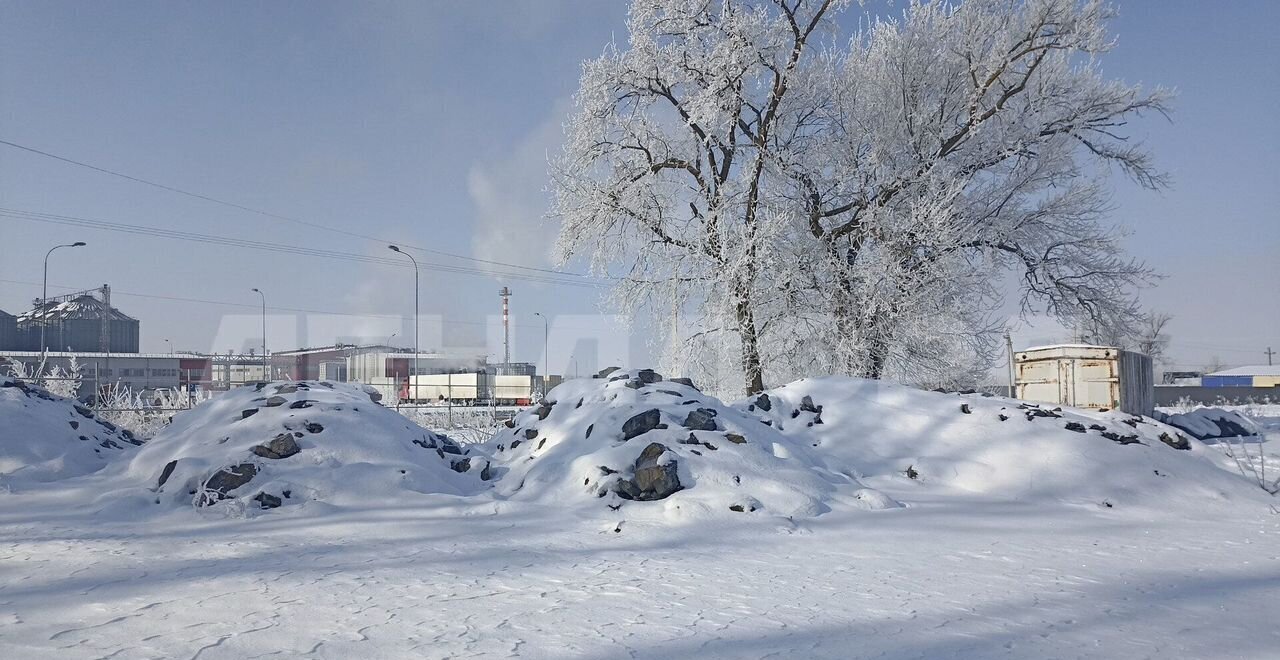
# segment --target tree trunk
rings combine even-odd
[[[739,283],[735,286],[735,312],[741,343],[742,363],[746,393],[749,397],[764,390],[761,361],[758,343],[758,334],[752,308],[749,299],[749,292],[745,284]]]

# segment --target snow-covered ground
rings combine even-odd
[[[1191,439],[1183,451],[1157,439],[1169,427],[1115,416],[1025,407],[1008,399],[930,393],[860,381],[813,379],[771,391],[767,411],[757,399],[726,406],[681,385],[620,381],[577,384],[552,392],[550,410],[525,412],[490,443],[504,445],[489,481],[445,468],[461,456],[411,445],[377,456],[366,439],[348,456],[333,449],[344,413],[360,395],[343,389],[280,394],[311,407],[268,406],[247,418],[224,420],[237,404],[183,414],[209,416],[199,429],[180,419],[154,442],[93,473],[50,483],[24,483],[0,495],[0,658],[251,658],[636,657],[811,658],[1275,658],[1280,649],[1280,521],[1271,498],[1237,474],[1218,450]],[[323,416],[326,431],[297,438],[299,452],[283,458],[253,457],[264,469],[232,499],[202,508],[141,498],[171,454],[217,464],[210,442],[238,461],[256,432],[266,439],[292,414]],[[617,481],[635,477],[629,465],[641,447],[661,442],[683,489],[658,502],[618,498]],[[345,475],[366,475],[420,456],[430,467],[406,488],[362,482],[317,485],[309,462],[321,453]],[[249,495],[293,479],[317,493],[268,510],[242,506]],[[385,410],[360,402],[363,423],[391,443],[401,439]],[[623,421],[652,408],[664,425],[623,441]],[[731,512],[731,471],[763,506],[756,511]],[[701,408],[717,410],[686,445],[685,412]],[[866,507],[865,490],[905,507]],[[823,503],[788,516],[780,510],[805,498]],[[594,423],[598,446],[582,442],[581,427]],[[809,469],[791,490],[776,483]],[[605,462],[618,474],[592,473]]]

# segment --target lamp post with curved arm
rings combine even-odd
[[[418,264],[412,255],[395,245],[389,245],[388,248],[393,251],[403,255],[409,258],[413,264],[415,277],[414,298],[414,356],[412,373],[409,374],[408,382],[412,387],[412,376],[419,371],[419,365],[418,361],[419,353],[419,278]],[[416,387],[412,389],[412,399],[416,400],[418,392]]]
[[[40,335],[41,353],[40,366],[37,376],[43,378],[47,354],[47,350],[45,334],[45,327],[47,323],[47,310],[43,309],[47,306],[47,295],[48,261],[52,252],[60,248],[69,247],[79,247],[86,246],[85,242],[78,241],[71,244],[63,244],[54,246],[48,250],[44,258],[42,293],[40,304],[40,312],[42,317],[40,321]],[[106,322],[110,323],[110,316]]]

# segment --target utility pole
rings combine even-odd
[[[1269,346],[1268,346],[1266,351],[1264,352],[1267,356],[1268,362],[1268,366],[1273,366],[1273,358],[1276,352]]]
[[[257,288],[253,288],[251,291],[259,293],[262,300],[262,310],[261,314],[262,324],[262,341],[263,379],[265,381],[271,380],[269,373],[270,369],[267,354],[266,312],[265,301],[265,294]]]
[[[510,289],[504,286],[499,292],[503,303],[502,315],[504,330],[504,370],[509,371],[510,367],[510,348],[509,325],[509,299],[511,295]]]
[[[1016,378],[1015,362],[1013,349],[1013,345],[1010,332],[1006,329],[1004,336],[1006,347],[1009,375],[1009,397],[1016,398],[1017,393],[1015,384]]]

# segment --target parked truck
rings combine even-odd
[[[1152,416],[1154,409],[1154,382],[1152,360],[1146,355],[1113,347],[1069,344],[1031,348],[1015,353],[1016,376],[1015,381],[1017,398],[1029,401],[1056,404],[1100,411],[1119,410],[1135,415]]]

